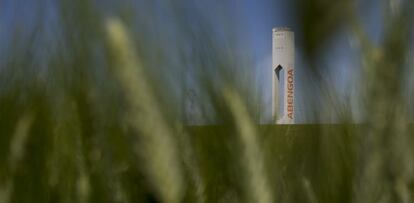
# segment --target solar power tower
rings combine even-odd
[[[285,27],[273,28],[273,39],[272,62],[272,101],[272,120],[277,124],[295,124],[295,72],[294,68],[295,55],[294,32]]]

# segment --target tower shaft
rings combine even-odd
[[[287,28],[273,28],[273,35],[272,68],[272,100],[273,98],[272,107],[272,117],[274,122],[278,124],[295,124],[295,69],[294,71],[295,54],[294,33]]]

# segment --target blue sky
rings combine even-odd
[[[294,31],[297,27],[294,16],[297,11],[289,1],[275,0],[277,1],[267,0],[256,1],[252,0],[244,0],[244,20],[247,25],[251,41],[252,51],[255,57],[256,71],[258,83],[259,87],[263,86],[262,90],[264,106],[271,106],[271,92],[268,87],[271,87],[271,76],[270,76],[272,40],[271,35],[271,28],[281,26],[291,27]],[[324,76],[341,100],[349,99],[354,108],[354,112],[358,112],[357,108],[359,95],[358,94],[359,87],[357,82],[360,69],[358,48],[355,45],[355,41],[350,31],[345,28],[338,32],[324,47],[323,51],[319,56],[318,63],[325,71]],[[303,60],[301,45],[297,43],[296,46],[297,91],[296,95],[297,99],[296,105],[298,122],[308,122],[313,119],[311,115],[306,115],[307,101],[315,99],[304,93],[309,90],[305,87],[309,85],[306,76],[307,65]],[[375,44],[379,44],[382,36],[382,4],[378,1],[371,1],[365,5],[360,4],[360,17],[368,35]],[[271,118],[271,112],[266,109],[261,119],[265,122],[269,122]],[[301,35],[298,31],[295,35]],[[353,115],[358,117],[361,115]]]
[[[271,72],[272,28],[280,26],[292,27],[295,32],[297,26],[294,17],[297,10],[290,1],[282,0],[236,0],[223,2],[222,0],[210,0],[208,1],[195,1],[190,4],[200,6],[201,15],[210,20],[212,28],[219,28],[213,32],[226,38],[229,34],[237,37],[239,45],[231,48],[246,49],[253,61],[251,72],[255,76],[257,85],[262,95],[262,101],[265,106],[270,106],[271,80]],[[43,24],[43,37],[36,41],[34,52],[40,59],[43,55],[41,51],[59,49],[48,41],[52,40],[59,23],[56,19],[58,12],[55,1],[47,0],[0,0],[0,56],[4,55],[10,46],[26,46],[27,41],[11,41],[13,31],[18,27],[22,40],[33,29],[36,20],[41,20]],[[359,70],[358,50],[352,45],[354,41],[350,32],[345,27],[326,45],[324,50],[319,56],[318,63],[326,69],[325,76],[337,93],[344,98],[350,96],[357,97],[355,88],[359,88],[355,84],[357,77],[352,74],[357,74]],[[135,1],[129,0],[117,1],[103,0],[105,1],[94,1],[107,10],[109,16],[116,6],[118,1],[134,5],[138,16],[152,15],[156,18],[148,18],[147,32],[155,34],[165,29],[170,33],[168,38],[163,38],[157,35],[153,36],[155,40],[164,40],[166,45],[177,35],[176,28],[171,23],[169,7],[166,1],[144,1]],[[369,37],[375,43],[379,43],[381,39],[382,21],[382,6],[380,1],[368,0],[366,4],[360,4],[360,15]],[[301,46],[297,43],[296,50],[296,67],[298,71],[297,96],[297,107],[303,116],[302,121],[308,120],[304,112],[308,98],[303,87],[308,86],[306,79],[306,71],[307,65],[303,60]],[[235,32],[224,29],[226,25],[223,19],[237,24]],[[152,10],[142,9],[149,3],[157,9]],[[269,119],[270,110],[263,112],[264,120]],[[187,22],[197,24],[193,19],[189,18]],[[52,46],[46,50],[45,46]],[[295,35],[301,35],[297,31]]]

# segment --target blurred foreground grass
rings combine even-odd
[[[412,64],[407,64],[411,36],[410,1],[404,1],[400,12],[389,12],[383,44],[378,47],[373,45],[363,31],[350,1],[341,0],[338,5],[321,0],[309,1],[311,6],[299,6],[305,53],[316,84],[325,87],[315,58],[321,47],[315,42],[334,34],[340,26],[347,25],[352,29],[361,50],[361,66],[366,79],[361,82],[361,100],[366,118],[364,124],[300,125],[273,126],[257,124],[255,94],[244,71],[251,66],[250,62],[231,51],[235,43],[221,35],[232,35],[232,23],[223,23],[218,32],[197,3],[166,1],[162,4],[122,2],[119,10],[111,9],[92,1],[62,1],[57,3],[59,28],[53,29],[52,38],[46,40],[44,35],[50,34],[40,19],[29,34],[22,34],[17,24],[12,39],[25,41],[9,47],[8,53],[2,56],[0,78],[0,202],[217,202],[412,202],[414,191],[413,127],[409,122],[407,110],[411,104],[407,104],[400,78],[404,69],[412,70]],[[186,88],[181,77],[190,68],[196,78],[194,84],[201,89],[207,117],[212,117],[219,125],[201,126],[187,126],[183,115],[179,90]],[[173,23],[163,34],[176,38],[168,47],[156,36],[150,21],[158,18]],[[326,18],[318,18],[317,13],[327,10]],[[228,20],[222,11],[216,18]],[[352,119],[347,117],[342,121],[351,123]],[[333,108],[341,108],[339,103],[334,103]],[[336,94],[325,89],[331,96]],[[179,30],[178,34],[170,30]]]

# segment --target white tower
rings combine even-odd
[[[295,124],[295,82],[294,61],[295,63],[294,33],[288,28],[273,28],[273,44],[272,59],[273,59],[272,66],[272,90],[273,95],[272,110],[272,117],[274,122],[278,124]]]

